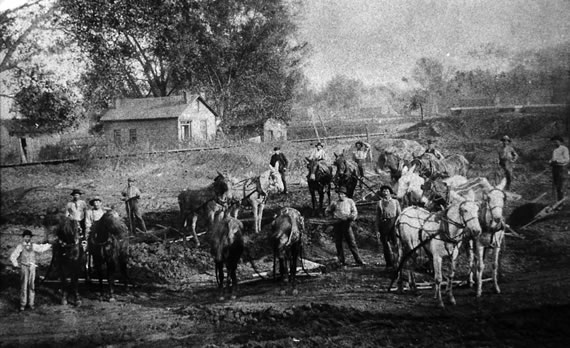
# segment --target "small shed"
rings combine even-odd
[[[265,121],[264,126],[263,141],[265,142],[278,141],[282,141],[287,140],[287,125],[282,121],[275,119],[271,118]]]
[[[186,92],[176,96],[152,98],[126,99],[116,99],[114,107],[109,109],[102,117],[103,129],[107,142],[121,148],[126,145],[140,145],[157,149],[164,149],[177,148],[182,145],[193,143],[203,144],[215,139],[217,126],[216,121],[217,115],[212,108],[208,105],[203,97],[197,94],[190,94]]]

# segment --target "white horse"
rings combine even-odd
[[[424,205],[428,203],[427,199],[423,194],[423,186],[425,182],[425,179],[415,172],[415,165],[410,168],[404,167],[402,174],[398,180],[396,186],[396,196],[401,201],[403,206],[406,207],[412,205]]]
[[[447,288],[450,303],[455,304],[456,302],[452,292],[452,284],[455,273],[456,261],[462,241],[467,238],[477,238],[481,233],[481,226],[479,222],[479,206],[473,200],[474,193],[470,193],[468,200],[456,196],[458,203],[451,204],[446,210],[433,213],[419,207],[412,206],[404,209],[396,223],[396,229],[398,237],[398,255],[400,272],[406,261],[405,257],[410,255],[422,246],[432,257],[434,272],[434,294],[440,307],[444,307],[441,294],[442,272],[442,265],[443,257],[449,256],[451,261],[449,280]],[[398,287],[401,292],[403,286],[403,277],[399,273]],[[412,276],[410,276],[411,286],[415,287]]]
[[[245,179],[232,186],[231,198],[238,199],[242,203],[248,203],[252,206],[254,221],[254,229],[255,233],[259,233],[261,230],[261,226],[263,211],[269,194],[283,192],[284,187],[281,175],[274,167],[269,166],[269,170],[262,173],[259,176]],[[237,217],[238,212],[234,210],[232,213],[232,217]],[[239,183],[243,183],[240,190]]]
[[[470,240],[468,252],[469,264],[469,285],[473,286],[474,282],[473,275],[475,272],[477,285],[476,294],[477,298],[482,296],[482,277],[485,265],[485,254],[488,249],[493,249],[492,277],[495,292],[500,294],[500,288],[498,284],[498,272],[500,251],[503,240],[506,227],[503,216],[503,212],[507,196],[504,190],[506,183],[506,179],[504,178],[497,186],[479,190],[476,195],[480,208],[479,221],[482,228],[482,233],[478,236]],[[450,204],[456,203],[460,198],[453,194],[450,200]],[[474,256],[476,261],[474,268]]]

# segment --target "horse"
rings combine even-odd
[[[482,276],[484,269],[485,254],[487,250],[492,249],[493,251],[492,275],[494,290],[498,295],[500,292],[500,288],[498,284],[498,272],[500,251],[506,226],[504,222],[503,211],[507,196],[504,190],[507,182],[505,177],[497,186],[491,186],[485,178],[475,178],[469,180],[463,184],[451,189],[460,195],[464,195],[467,188],[471,190],[476,189],[475,200],[479,202],[480,208],[479,221],[482,228],[482,233],[478,236],[469,241],[468,255],[469,265],[469,271],[468,282],[471,288],[475,283],[473,277],[475,273],[476,277],[476,297],[482,297]],[[449,204],[457,203],[458,195],[450,195]]]
[[[269,165],[269,170],[262,173],[259,176],[245,179],[241,181],[243,185],[241,189],[241,205],[248,204],[252,206],[254,221],[254,231],[257,235],[261,230],[261,227],[263,212],[267,199],[268,195],[274,193],[279,193],[283,192],[284,188],[283,182],[280,173],[273,167]],[[236,199],[240,196],[237,185],[234,185],[230,194],[232,198]]]
[[[431,255],[434,269],[434,291],[439,307],[444,308],[441,292],[442,274],[442,261],[444,256],[450,256],[451,264],[447,289],[450,303],[454,306],[456,302],[452,292],[453,278],[455,274],[456,261],[462,241],[467,238],[476,238],[481,234],[482,230],[479,220],[479,206],[473,199],[475,193],[471,192],[466,199],[459,197],[458,202],[451,205],[443,211],[435,212],[430,212],[422,208],[413,206],[404,209],[396,223],[396,230],[398,238],[398,253],[399,267],[397,272],[399,292],[403,289],[402,269],[406,262],[407,257],[422,247]],[[410,271],[411,286],[416,286]]]
[[[287,274],[289,283],[291,286],[293,295],[297,295],[296,284],[297,260],[301,257],[302,247],[302,234],[304,230],[304,220],[300,212],[293,208],[287,207],[281,209],[272,222],[272,231],[269,237],[273,251],[274,259],[274,276],[276,273],[276,260],[279,260],[279,271],[281,280],[285,280],[285,275]],[[282,294],[286,291],[282,289]]]
[[[335,175],[333,179],[337,187],[345,187],[347,190],[347,198],[353,198],[355,189],[359,181],[359,177],[358,166],[352,161],[347,160],[343,154],[337,155],[335,152],[335,159],[334,164],[336,167],[336,171]]]
[[[330,204],[331,200],[330,189],[331,191],[332,173],[332,168],[324,163],[320,164],[318,160],[306,158],[308,172],[307,179],[308,185],[311,196],[313,214],[316,210],[316,194],[318,191],[319,197],[319,211],[320,213],[323,209],[324,194],[326,193],[328,197],[328,203]]]
[[[235,209],[232,213],[237,218],[237,212],[228,196],[231,186],[231,182],[222,174],[218,172],[218,176],[215,178],[213,183],[204,188],[191,190],[187,189],[181,192],[178,196],[178,200],[180,211],[181,231],[185,230],[189,221],[191,232],[197,247],[201,246],[196,231],[196,226],[199,214],[206,215],[208,228],[209,230],[212,226],[214,221],[218,215],[224,213],[228,209]]]
[[[99,278],[100,298],[104,297],[103,276],[103,266],[105,267],[109,290],[109,301],[115,301],[114,297],[114,287],[115,273],[117,269],[120,271],[125,286],[125,290],[128,290],[129,278],[127,272],[127,267],[129,251],[128,228],[115,210],[109,210],[103,214],[100,220],[96,221],[93,226],[88,241],[89,251],[92,256],[94,266]]]
[[[410,168],[410,161],[405,159],[394,153],[390,151],[385,151],[380,153],[377,164],[379,170],[386,170],[386,169],[390,172],[390,176],[393,183],[397,182],[402,175],[405,167]]]
[[[415,157],[410,163],[410,165],[415,165],[416,170],[418,171],[420,175],[426,178],[434,178],[441,177],[445,178],[457,175],[466,176],[469,166],[469,162],[463,155],[455,154],[449,156],[442,159],[437,159],[437,157],[430,153],[426,153],[418,157]]]
[[[429,203],[424,194],[424,189],[425,179],[414,170],[414,165],[410,169],[404,168],[403,173],[399,178],[396,185],[396,196],[401,201],[403,206],[406,207],[411,205],[424,206]]]
[[[73,294],[76,306],[82,305],[78,290],[78,281],[79,277],[85,270],[85,251],[81,239],[79,222],[62,216],[55,231],[57,240],[53,247],[53,262],[56,266],[60,275],[62,295],[61,302],[62,305],[67,305],[68,301],[68,291],[70,290]],[[68,276],[70,279],[70,284],[68,288],[67,280]]]
[[[211,248],[210,252],[214,259],[216,279],[220,295],[219,299],[223,302],[224,284],[224,266],[227,268],[228,277],[227,288],[229,288],[229,292],[232,299],[236,299],[235,292],[237,291],[238,283],[236,272],[239,261],[243,253],[244,249],[243,226],[242,222],[235,218],[228,216],[216,221],[213,226],[211,237]]]

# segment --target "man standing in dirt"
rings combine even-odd
[[[376,207],[376,218],[375,220],[376,232],[379,245],[382,245],[383,252],[386,264],[386,269],[391,269],[394,267],[393,252],[391,245],[396,244],[395,221],[402,211],[399,202],[392,197],[394,193],[390,186],[385,185],[380,188],[381,198]]]
[[[279,146],[274,148],[274,152],[270,160],[270,165],[278,170],[281,176],[283,184],[284,189],[282,193],[286,195],[288,194],[286,182],[286,172],[288,165],[288,160],[282,152]]]
[[[519,156],[511,145],[511,140],[509,136],[506,135],[501,138],[502,145],[499,150],[499,164],[503,170],[506,179],[506,183],[505,190],[510,190],[513,177],[513,170],[514,164]]]
[[[567,177],[568,173],[568,165],[570,162],[570,157],[568,148],[562,144],[564,139],[560,136],[555,136],[551,138],[551,140],[555,147],[553,151],[552,156],[549,162],[552,168],[553,182],[553,188],[556,194],[556,200],[559,201],[563,199],[565,195]]]
[[[65,216],[70,219],[77,222],[79,224],[80,230],[82,235],[85,236],[86,231],[85,220],[85,215],[88,208],[86,202],[80,198],[83,193],[80,189],[73,189],[70,195],[72,196],[72,201],[67,203],[65,212]]]
[[[142,231],[146,233],[147,231],[146,226],[139,208],[138,202],[140,198],[141,194],[140,190],[132,183],[135,182],[135,178],[128,178],[128,185],[126,190],[122,191],[122,195],[126,205],[126,209],[127,215],[129,219],[129,227],[132,235],[136,233],[136,227],[138,222],[142,228]]]
[[[20,311],[24,311],[27,304],[30,309],[34,310],[35,294],[35,278],[37,265],[36,264],[36,253],[42,253],[50,249],[53,246],[49,243],[41,244],[32,243],[31,240],[33,235],[30,230],[24,230],[22,235],[23,240],[10,255],[10,260],[13,266],[20,269]]]
[[[360,178],[364,178],[364,162],[368,157],[370,153],[370,145],[367,143],[361,141],[357,141],[355,145],[357,150],[353,152],[353,158],[355,162],[356,162],[358,167],[358,171]],[[362,180],[360,184],[362,188]]]
[[[353,231],[351,225],[358,215],[356,206],[354,201],[346,196],[347,191],[345,187],[340,187],[337,192],[338,192],[339,199],[331,204],[326,210],[325,213],[332,216],[336,221],[333,226],[333,231],[337,253],[338,261],[342,266],[346,265],[345,260],[343,246],[343,240],[346,240],[348,247],[352,254],[357,265],[365,265],[360,256]]]

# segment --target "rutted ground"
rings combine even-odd
[[[82,307],[58,305],[57,283],[46,282],[38,287],[36,311],[17,313],[18,280],[16,271],[3,266],[0,290],[0,344],[4,346],[34,345],[77,346],[123,345],[128,346],[296,346],[313,347],[336,346],[431,346],[436,344],[450,347],[545,346],[566,346],[569,335],[567,324],[570,316],[570,209],[566,208],[554,218],[539,223],[522,232],[524,240],[507,237],[501,264],[501,295],[492,294],[489,284],[485,284],[483,298],[477,301],[472,290],[463,286],[454,290],[458,305],[438,310],[430,290],[400,294],[385,292],[390,280],[370,227],[373,221],[371,205],[362,205],[357,240],[368,266],[339,269],[335,266],[333,241],[322,225],[311,225],[305,255],[311,260],[324,265],[322,274],[316,277],[301,276],[298,295],[280,294],[281,287],[269,280],[259,280],[249,265],[241,263],[238,275],[243,282],[237,300],[219,302],[213,289],[215,282],[207,242],[198,250],[185,248],[179,243],[144,243],[132,245],[131,273],[139,285],[127,292],[120,288],[117,302],[98,301],[96,286],[81,285]],[[102,195],[106,204],[122,209],[117,195],[129,176],[136,175],[143,187],[145,216],[150,226],[176,226],[176,195],[182,188],[206,186],[217,170],[246,175],[261,172],[270,153],[270,146],[251,145],[237,152],[207,153],[175,157],[101,162],[86,170],[72,166],[13,169],[2,169],[2,188],[1,265],[6,265],[8,253],[18,240],[21,227],[32,228],[40,242],[45,232],[41,225],[41,212],[51,205],[65,203],[71,188],[79,187],[94,195]],[[515,144],[522,156],[514,189],[524,200],[509,203],[508,211],[548,190],[549,178],[535,157],[548,156],[547,141],[528,138]],[[458,143],[451,137],[442,141],[448,154],[456,148],[473,153],[474,175],[495,173],[492,150],[495,143],[492,139]],[[266,218],[279,206],[292,205],[308,215],[309,196],[305,185],[302,160],[293,157],[290,178],[292,193],[288,198],[276,197],[271,200]],[[255,261],[263,272],[271,269],[271,258],[261,257]],[[50,253],[42,256],[39,274],[45,274]],[[465,279],[465,257],[461,255],[458,279]],[[348,147],[347,142],[328,146],[330,153]],[[302,153],[307,150],[300,145],[290,145],[290,152]],[[265,246],[254,249],[256,256],[269,254]],[[421,274],[422,280],[429,280],[429,275]]]

